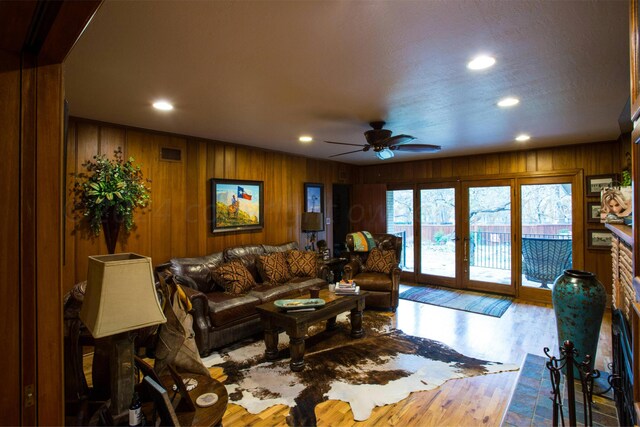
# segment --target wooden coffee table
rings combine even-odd
[[[361,291],[358,295],[338,296],[325,289],[320,292],[320,297],[326,301],[325,305],[312,311],[288,312],[276,307],[273,302],[263,304],[256,307],[264,327],[264,336],[266,348],[265,355],[267,360],[276,360],[278,356],[278,328],[284,328],[290,339],[289,347],[291,356],[290,367],[292,371],[300,371],[304,369],[305,338],[310,325],[323,321],[327,321],[326,326],[327,330],[335,328],[337,315],[347,311],[351,311],[351,338],[361,338],[364,334],[362,326],[362,315],[365,305],[366,291]]]

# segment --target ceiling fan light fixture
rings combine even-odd
[[[385,149],[378,151],[376,151],[376,155],[379,159],[384,160],[386,160],[394,157],[394,154],[390,149],[386,148]]]
[[[467,68],[473,70],[480,70],[488,68],[494,65],[496,61],[495,58],[487,55],[479,55],[474,58],[467,64]]]

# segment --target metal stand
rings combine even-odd
[[[575,382],[574,368],[579,373],[579,377],[582,388],[584,420],[583,422],[585,426],[592,426],[592,403],[594,379],[599,378],[600,374],[598,370],[591,370],[591,355],[586,355],[583,363],[578,363],[575,359],[578,353],[571,341],[565,341],[563,345],[560,349],[561,356],[559,359],[549,354],[549,348],[544,348],[545,355],[550,359],[546,362],[546,366],[550,373],[550,377],[552,385],[552,389],[551,393],[553,402],[553,426],[558,426],[560,421],[565,426],[562,400],[561,377],[561,372],[564,371],[566,383],[568,404],[569,426],[577,426],[576,417]]]

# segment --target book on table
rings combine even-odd
[[[359,286],[355,285],[355,283],[351,283],[353,284],[342,284],[336,285],[335,292],[336,295],[355,295],[359,294],[359,290],[360,290]]]

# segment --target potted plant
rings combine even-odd
[[[92,233],[97,237],[100,233],[100,229],[104,230],[108,250],[110,254],[114,253],[116,241],[121,225],[129,232],[134,226],[134,211],[138,208],[145,208],[150,202],[150,190],[146,185],[139,165],[134,165],[132,156],[126,162],[123,158],[122,148],[118,147],[114,152],[114,159],[109,159],[104,155],[97,155],[81,165],[86,168],[86,172],[74,173],[76,179],[72,190],[75,196],[75,209],[88,221],[88,225]]]

